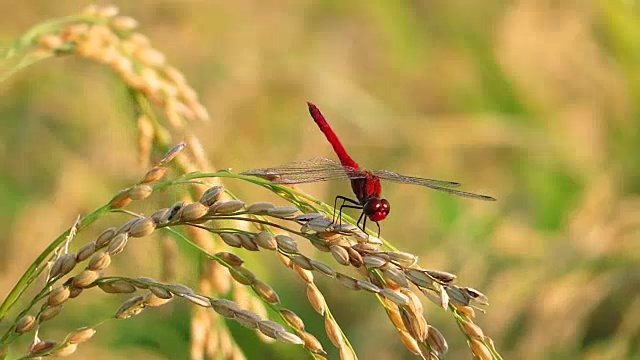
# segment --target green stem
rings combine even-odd
[[[0,322],[4,319],[7,313],[31,283],[33,283],[45,268],[45,264],[52,254],[65,240],[69,233],[69,229],[57,237],[36,259],[29,267],[22,276],[0,305]],[[109,203],[95,210],[83,218],[79,223],[77,228],[78,232],[95,222],[99,217],[111,210]],[[160,189],[172,185],[173,181],[165,181],[154,185],[154,189]]]
[[[24,273],[0,305],[0,321],[4,320],[8,312],[26,290],[38,277],[46,267],[46,261],[50,258],[52,253],[64,242],[69,233],[68,229],[55,239],[35,260]],[[157,183],[153,186],[156,190],[170,186],[179,181],[202,178],[213,177],[222,177],[237,178],[255,183],[264,184],[270,183],[265,180],[253,177],[233,174],[226,171],[221,171],[214,173],[190,173],[173,180],[169,180]],[[111,210],[108,203],[90,213],[79,222],[77,231],[79,231],[85,228],[94,222],[101,216]]]
[[[8,311],[15,303],[33,281],[35,281],[40,274],[45,268],[46,262],[54,251],[64,242],[69,233],[69,229],[56,238],[36,259],[25,272],[4,300],[0,306],[0,321],[4,319]],[[79,231],[93,223],[103,214],[109,211],[109,205],[105,205],[95,210],[80,221],[77,228]]]

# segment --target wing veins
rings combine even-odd
[[[382,179],[402,183],[407,183],[427,187],[439,191],[459,196],[464,197],[487,201],[495,201],[496,199],[490,196],[468,192],[455,189],[451,189],[451,187],[458,187],[462,185],[457,182],[442,180],[431,179],[408,176],[385,170],[376,170],[371,172]]]
[[[335,161],[324,158],[312,158],[314,159],[302,160],[274,167],[255,169],[243,172],[240,174],[264,177],[278,177],[270,181],[285,184],[295,184],[324,181],[338,179],[357,178],[361,178],[365,176],[362,172],[357,169],[346,167]]]
[[[453,187],[458,187],[462,185],[457,182],[452,181],[423,178],[416,177],[403,175],[395,172],[384,170],[373,170],[372,173],[381,178],[391,181],[406,183],[430,187],[432,186],[437,187],[444,187],[448,188]]]

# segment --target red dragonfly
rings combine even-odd
[[[403,183],[418,185],[464,197],[488,201],[496,201],[494,197],[457,190],[451,188],[460,186],[460,183],[448,181],[422,178],[408,176],[385,170],[369,170],[363,169],[351,158],[335,133],[331,128],[319,109],[314,104],[307,102],[310,114],[333,148],[340,162],[322,158],[317,158],[299,161],[275,167],[250,170],[241,174],[250,175],[266,178],[276,183],[287,184],[295,184],[325,181],[335,179],[350,179],[352,189],[355,195],[355,200],[340,195],[336,197],[334,204],[334,212],[339,199],[343,201],[339,211],[339,218],[343,208],[353,208],[363,210],[356,224],[364,231],[367,218],[376,223],[379,237],[380,229],[378,222],[386,218],[390,211],[390,205],[389,201],[381,197],[381,188],[380,179]]]

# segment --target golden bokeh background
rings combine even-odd
[[[215,167],[242,170],[320,156],[333,157],[332,150],[307,114],[305,100],[316,102],[356,160],[366,167],[387,169],[412,175],[460,181],[466,190],[494,195],[499,202],[486,203],[457,198],[410,185],[384,184],[384,193],[392,205],[392,213],[382,224],[382,235],[401,249],[420,255],[421,266],[457,273],[459,283],[477,288],[489,296],[490,306],[476,320],[506,359],[639,359],[640,351],[640,5],[633,0],[571,1],[335,1],[113,1],[123,13],[138,19],[141,30],[174,66],[182,70],[212,116],[208,123],[190,123]],[[79,215],[93,210],[145,172],[137,165],[135,120],[122,83],[109,68],[81,59],[64,56],[38,63],[0,83],[0,204],[0,297],[5,295],[41,250]],[[69,358],[121,359],[189,359],[189,306],[176,302],[130,320],[106,322],[94,339]],[[338,321],[362,359],[412,359],[374,297],[361,292],[348,292],[331,281],[317,281]],[[249,267],[277,289],[285,306],[295,309],[329,349],[321,320],[306,302],[301,282],[268,253],[245,254]],[[35,23],[79,12],[88,2],[0,1],[0,42],[6,46]],[[64,336],[66,331],[108,316],[123,299],[97,292],[82,297],[52,324],[47,337]],[[121,273],[156,276],[161,268],[157,242],[134,243],[112,266]],[[231,324],[232,332],[248,358],[303,359],[307,353],[292,345],[263,345],[252,332]],[[440,329],[450,343],[449,359],[469,359],[469,350],[451,315],[425,300],[426,320]],[[336,194],[350,195],[347,181],[304,185],[302,189],[330,203]],[[265,191],[239,181],[225,181],[226,186],[245,201],[278,200]],[[188,284],[196,279],[193,255],[182,249],[177,279]],[[180,196],[169,192],[162,200],[166,207]],[[108,221],[121,222],[116,215],[91,229],[97,233]]]

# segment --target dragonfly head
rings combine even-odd
[[[390,211],[390,203],[386,199],[376,198],[378,197],[373,197],[366,201],[363,207],[364,214],[371,220],[375,222],[381,221],[386,218]]]

